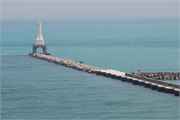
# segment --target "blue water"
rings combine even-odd
[[[108,78],[75,70],[41,60],[33,58],[27,55],[32,51],[32,44],[34,44],[37,35],[36,26],[36,21],[2,21],[1,60],[1,113],[2,119],[179,119],[179,98],[170,94],[162,93],[145,88],[141,86],[137,86]],[[48,51],[53,56],[61,58],[73,59],[77,62],[81,60],[85,64],[103,68],[109,68],[130,73],[139,69],[142,71],[179,71],[179,46],[178,23],[174,21],[146,21],[142,22],[134,21],[94,21],[50,21],[42,20],[43,36],[48,47]],[[38,52],[42,52],[42,49],[38,48]],[[178,81],[169,81],[173,83]]]

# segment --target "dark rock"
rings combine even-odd
[[[167,76],[165,74],[162,78],[163,80],[167,80]]]
[[[161,80],[162,80],[162,76],[158,76],[158,79]]]

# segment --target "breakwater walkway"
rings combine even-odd
[[[79,70],[84,71],[90,73],[94,73],[98,75],[103,75],[101,76],[109,77],[113,79],[121,80],[123,82],[128,82],[133,84],[134,85],[145,86],[143,87],[149,88],[153,90],[156,90],[160,92],[170,93],[176,95],[174,96],[179,96],[180,90],[180,85],[171,83],[163,82],[165,81],[157,80],[152,78],[148,78],[143,76],[140,76],[135,74],[131,74],[114,70],[110,69],[103,69],[96,67],[91,66],[80,63],[75,62],[74,60],[68,59],[62,59],[58,58],[43,54],[39,53],[30,53],[29,55],[33,57],[37,58],[51,62],[55,63],[56,64],[64,65],[64,66]]]

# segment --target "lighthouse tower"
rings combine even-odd
[[[47,53],[47,47],[45,43],[44,45],[44,40],[42,36],[42,26],[41,22],[37,22],[37,38],[35,40],[35,44],[33,44],[33,51],[34,52],[30,53],[30,55],[34,53],[36,53],[37,48],[41,47],[43,50],[43,54],[48,55],[50,55],[50,53]]]
[[[37,37],[35,41],[35,44],[38,45],[44,45],[44,40],[42,36],[42,27],[41,22],[37,22]]]

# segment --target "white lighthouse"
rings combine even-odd
[[[42,27],[41,29],[42,25],[41,27],[41,22],[37,22],[37,38],[35,40],[35,44],[33,44],[33,49],[32,53],[29,53],[29,55],[33,55],[31,54],[36,53],[37,48],[41,47],[43,49],[43,53],[40,54],[50,55],[51,54],[47,52],[47,46],[48,45],[44,44],[44,40],[42,36]]]
[[[38,22],[37,23],[37,37],[35,41],[35,45],[44,45],[44,40],[42,36],[42,26],[40,21]]]

